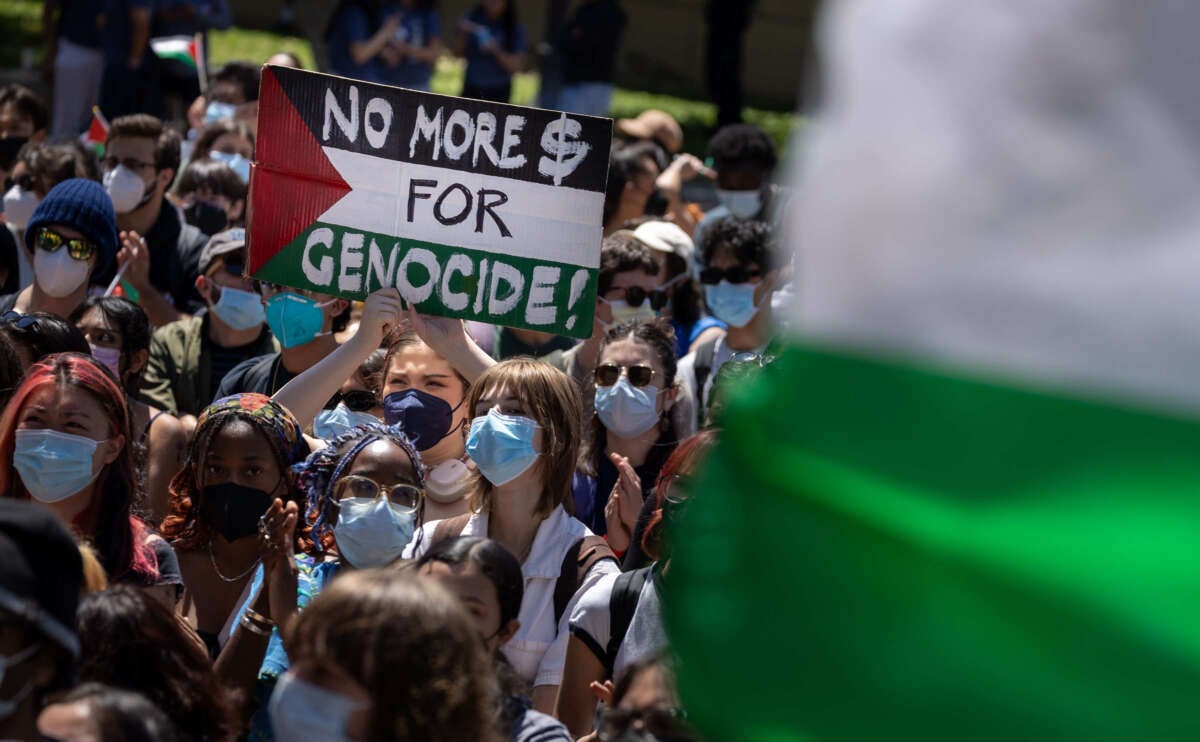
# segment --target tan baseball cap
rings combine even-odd
[[[646,139],[656,141],[664,147],[672,154],[679,152],[683,142],[683,135],[679,123],[668,113],[655,109],[647,109],[635,118],[629,119],[618,119],[615,125],[617,132],[623,136],[638,139]]]

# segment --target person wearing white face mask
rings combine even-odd
[[[75,616],[83,581],[81,558],[75,540],[54,514],[38,504],[3,499],[0,503],[0,562],[5,566],[0,572],[0,658],[0,740],[31,740],[39,738],[36,722],[40,704],[49,692],[69,687],[74,677],[74,662],[79,653],[79,643],[75,630]]]
[[[696,426],[704,423],[712,382],[717,370],[735,354],[744,352],[763,353],[773,339],[771,296],[779,284],[781,270],[774,265],[772,228],[763,221],[724,219],[706,232],[702,252],[706,267],[700,274],[706,301],[713,315],[727,324],[725,336],[701,344],[679,362],[680,383],[696,401]]]
[[[121,237],[121,248],[117,256],[117,265],[99,274],[97,283],[107,285],[118,269],[123,269],[122,282],[126,296],[140,304],[154,325],[160,327],[202,308],[203,303],[195,288],[199,256],[208,238],[197,229],[183,222],[179,211],[164,198],[179,168],[179,136],[156,118],[143,114],[135,114],[115,119],[110,126],[103,165],[103,183],[112,200]]]
[[[664,461],[673,451],[679,440],[670,414],[678,394],[673,332],[665,319],[621,323],[606,333],[594,373],[595,385],[594,409],[581,452],[579,469],[572,482],[576,516],[597,533],[605,536],[618,556],[629,548],[639,513]]]
[[[151,341],[149,358],[142,384],[142,396],[149,402],[178,416],[195,418],[210,403],[227,373],[243,361],[277,351],[278,346],[266,325],[262,300],[246,271],[245,231],[239,228],[218,233],[209,240],[201,255],[196,286],[208,310],[157,329]]]
[[[770,185],[770,178],[777,161],[775,144],[764,130],[751,124],[731,124],[720,129],[709,142],[708,152],[716,172],[717,196],[721,204],[707,212],[695,230],[693,237],[698,250],[704,244],[704,232],[716,222],[729,217],[743,220],[752,219],[766,220],[772,214],[778,212],[777,195]]]
[[[78,178],[65,181],[54,187],[33,213],[24,234],[25,246],[32,256],[34,283],[19,292],[0,299],[0,312],[14,310],[22,313],[45,312],[65,318],[70,316],[86,298],[89,278],[109,264],[117,251],[117,235],[111,202],[100,185],[90,180]]]

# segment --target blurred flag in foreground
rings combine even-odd
[[[1200,5],[1159,0],[1011,0],[1005,3],[859,1],[828,4],[822,32],[827,98],[805,145],[788,246],[795,250],[796,291],[789,350],[729,407],[723,437],[678,535],[665,603],[688,711],[713,740],[1036,739],[1200,739],[1200,301],[1200,103],[1193,77],[1200,64]]]

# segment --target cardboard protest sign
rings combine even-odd
[[[269,65],[263,69],[259,103],[259,136],[250,184],[249,245],[251,274],[264,281],[358,300],[383,286],[394,286],[421,311],[586,338],[592,331],[611,131],[609,119],[443,96]]]

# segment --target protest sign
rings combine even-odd
[[[422,312],[581,337],[592,333],[611,130],[609,119],[430,94],[269,65],[263,69],[259,103],[259,138],[250,180],[249,246],[251,275],[264,281],[358,300],[383,286],[394,286]]]

